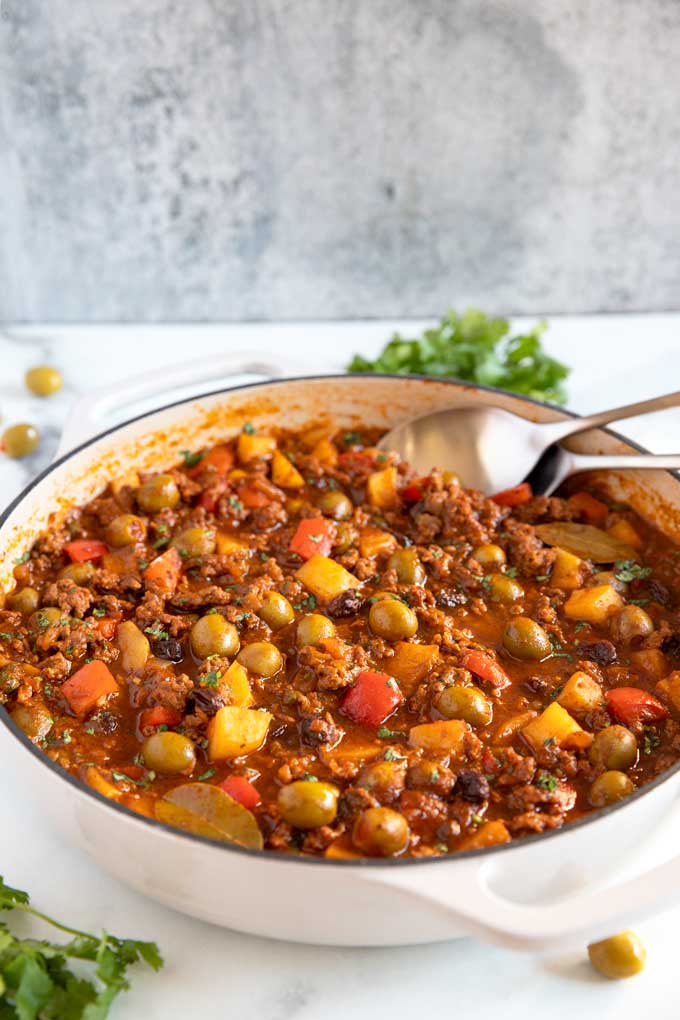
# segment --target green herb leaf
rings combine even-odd
[[[543,789],[550,791],[554,791],[559,785],[559,781],[557,777],[545,771],[540,771],[535,781],[535,785]]]
[[[30,551],[27,551],[13,561],[15,565],[19,565],[24,563],[28,561],[31,557]]]
[[[251,422],[246,422],[242,428],[243,433],[248,434],[246,435],[251,435],[255,434],[255,429]]]
[[[80,931],[56,921],[30,906],[28,894],[6,885],[0,876],[0,910],[18,910],[54,927],[72,937],[69,942],[60,943],[14,936],[6,923],[0,922],[0,1017],[5,1020],[15,1017],[21,1020],[106,1020],[113,1002],[120,992],[129,989],[128,968],[137,961],[143,961],[156,970],[162,968],[163,962],[157,946],[153,943],[118,938],[105,932],[99,936]],[[77,976],[69,969],[68,962],[71,958],[94,966],[89,978],[81,966]]]
[[[182,450],[181,454],[183,458],[185,466],[189,468],[197,465],[202,460],[205,455],[203,452],[193,453],[188,450]]]
[[[205,781],[213,777],[216,772],[216,768],[209,768],[198,777],[198,781]]]
[[[478,310],[470,309],[460,315],[453,311],[448,312],[436,327],[425,331],[418,339],[406,340],[396,333],[375,360],[371,361],[359,355],[354,357],[348,367],[350,372],[374,372],[451,377],[497,387],[530,396],[535,399],[564,403],[567,398],[563,383],[570,369],[544,352],[540,339],[547,326],[540,322],[526,333],[511,335],[510,322],[501,318],[490,318]]]
[[[378,728],[377,733],[378,738],[383,739],[402,739],[408,735],[404,732],[390,729],[383,725]]]
[[[620,560],[615,563],[615,576],[620,582],[627,583],[634,580],[643,579],[649,576],[652,572],[651,567],[644,567],[632,560]]]

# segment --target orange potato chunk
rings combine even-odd
[[[326,556],[315,554],[302,565],[296,572],[295,576],[306,588],[323,601],[330,601],[348,589],[361,587],[359,580],[334,560]]]
[[[592,624],[599,625],[603,624],[625,604],[621,595],[611,586],[606,584],[573,591],[564,607],[565,615],[571,619],[586,621]]]
[[[572,717],[567,710],[555,701],[550,704],[540,715],[522,728],[522,734],[529,744],[536,750],[554,741],[560,748],[586,748],[593,742],[593,735],[584,730]]]

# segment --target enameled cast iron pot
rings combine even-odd
[[[0,754],[27,793],[69,841],[81,847],[120,880],[168,906],[222,926],[286,940],[339,945],[396,945],[448,939],[473,934],[510,947],[541,950],[613,933],[632,918],[671,904],[676,889],[678,865],[672,861],[611,888],[600,884],[611,868],[669,812],[678,794],[678,765],[622,802],[558,830],[497,847],[433,859],[394,861],[343,861],[298,858],[276,852],[252,851],[195,837],[133,813],[79,783],[36,748],[0,708]],[[13,586],[13,562],[67,507],[88,502],[113,478],[166,467],[180,459],[180,450],[200,448],[237,433],[245,420],[260,426],[298,427],[326,416],[342,427],[361,425],[391,427],[403,418],[453,404],[487,402],[536,420],[556,420],[564,412],[507,394],[452,382],[400,377],[328,376],[283,379],[213,392],[142,415],[84,442],[111,410],[167,395],[176,386],[217,380],[234,373],[281,374],[281,369],[247,355],[232,354],[194,366],[181,366],[101,392],[80,404],[68,422],[59,458],[0,517],[0,594]],[[680,542],[680,481],[667,472],[602,474],[611,497],[625,501]],[[591,432],[573,441],[579,452],[631,452],[632,448],[610,432]]]

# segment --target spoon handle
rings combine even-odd
[[[541,429],[549,430],[553,437],[553,442],[568,436],[635,416],[654,412],[672,407],[680,406],[680,390],[668,394],[603,411],[584,417],[542,425]]]
[[[570,454],[571,460],[571,472],[592,470],[627,469],[680,469],[680,454],[665,454],[593,455]]]

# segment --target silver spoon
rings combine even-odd
[[[680,405],[680,391],[604,411],[589,416],[548,423],[537,423],[499,408],[479,405],[448,408],[402,422],[383,437],[377,445],[384,451],[394,451],[410,462],[418,473],[426,474],[434,467],[455,470],[466,486],[479,489],[489,494],[514,486],[529,476],[544,452],[568,436],[634,416]],[[552,468],[540,492],[552,491],[567,475],[579,470],[608,467],[679,467],[680,457],[657,458],[632,456],[627,458],[615,457],[583,457],[563,450],[558,469]]]
[[[650,454],[626,455],[583,455],[574,453],[556,444],[546,450],[524,480],[530,484],[534,495],[549,495],[555,491],[564,480],[572,474],[592,470],[615,469],[680,469],[680,454],[654,455]]]

